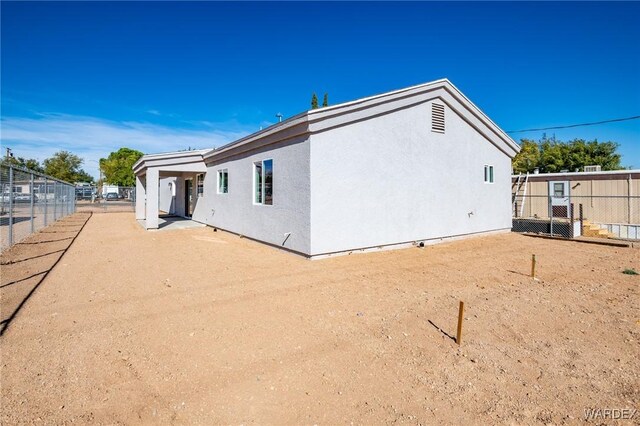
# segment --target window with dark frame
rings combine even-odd
[[[228,193],[228,170],[226,169],[221,169],[223,170],[218,170],[218,194],[224,194]]]
[[[269,159],[254,163],[254,204],[267,205],[273,205],[273,159]]]
[[[493,183],[494,181],[494,166],[492,165],[485,165],[484,168],[484,182],[487,183]]]
[[[196,190],[197,196],[198,198],[203,196],[204,192],[204,174],[200,174],[196,175]]]

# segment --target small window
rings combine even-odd
[[[553,189],[554,197],[564,197],[564,189],[565,185],[562,183],[554,183],[553,185]]]
[[[273,160],[269,159],[254,163],[254,204],[273,205],[272,191],[273,189]]]
[[[218,194],[224,194],[228,193],[228,170],[226,169],[221,169],[223,170],[218,170]]]
[[[433,132],[441,133],[445,133],[445,112],[444,105],[435,103],[431,103],[432,111],[432,119],[431,123]]]
[[[484,182],[487,183],[493,183],[494,181],[494,166],[490,165],[485,165],[484,168]]]
[[[203,196],[204,190],[204,174],[198,174],[196,177],[196,182],[197,196],[198,198]]]

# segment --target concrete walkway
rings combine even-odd
[[[207,226],[206,225],[189,219],[178,216],[163,215],[159,217],[158,221],[158,230],[164,231],[169,230],[187,229],[200,228]],[[144,228],[146,229],[146,225],[145,220],[138,220],[137,222]]]

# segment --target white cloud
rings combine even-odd
[[[84,159],[83,168],[92,175],[98,176],[98,160],[123,146],[139,150],[146,154],[181,150],[189,147],[201,149],[217,147],[237,139],[256,129],[243,128],[236,123],[219,123],[217,127],[209,126],[204,130],[176,128],[140,122],[117,122],[90,117],[55,114],[44,114],[37,118],[3,117],[0,122],[0,140],[3,146],[11,148],[16,157],[33,158],[42,161],[60,150],[68,150]]]

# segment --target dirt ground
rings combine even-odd
[[[640,277],[621,273],[627,267],[640,271],[640,250],[533,238],[515,234],[482,237],[428,247],[346,256],[310,261],[246,239],[207,228],[152,232],[143,232],[130,213],[94,214],[60,261],[24,305],[1,338],[2,424],[37,423],[316,424],[547,424],[582,423],[586,409],[640,409]],[[454,342],[459,300],[466,304],[462,346]],[[532,253],[537,254],[539,283],[528,277]],[[3,255],[4,264],[27,253]]]
[[[0,279],[0,336],[3,334],[13,320],[64,255],[81,231],[91,216],[90,214],[78,214],[61,219],[37,233],[17,243],[7,252],[0,255],[2,269]]]

